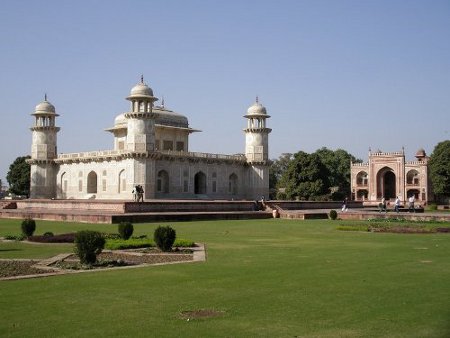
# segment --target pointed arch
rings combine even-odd
[[[126,191],[126,173],[125,169],[124,169],[119,172],[118,181],[118,193],[120,193]]]
[[[60,181],[61,197],[64,198],[67,196],[68,184],[68,176],[66,172],[64,172],[61,174]]]
[[[396,197],[396,176],[393,169],[389,167],[384,167],[379,170],[376,177],[377,179],[377,198],[381,199],[383,197],[387,199],[394,198]]]
[[[164,170],[160,170],[157,175],[157,192],[165,193],[169,193],[169,174]]]
[[[97,175],[95,171],[90,171],[87,178],[87,192],[88,194],[92,194],[97,193]]]
[[[234,173],[232,173],[229,177],[229,193],[232,195],[237,195],[238,191],[238,176]]]
[[[194,177],[194,193],[197,194],[206,194],[207,188],[206,179],[206,175],[201,171],[200,171],[196,173]]]
[[[409,171],[408,172],[406,176],[407,180],[406,184],[407,183],[409,185],[419,185],[420,181],[419,177],[419,173],[417,170],[413,169]]]
[[[368,176],[367,172],[363,171],[361,171],[357,174],[356,179],[356,184],[360,186],[367,186],[368,184]]]

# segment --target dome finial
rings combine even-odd
[[[259,98],[257,94],[256,97],[256,103],[259,103]]]
[[[47,93],[45,93],[44,97],[44,101],[47,101]]]
[[[144,77],[142,73],[141,76],[141,83],[144,84]]]

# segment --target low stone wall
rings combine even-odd
[[[100,211],[105,211],[121,213],[125,213],[124,201],[112,201],[90,200],[45,200],[29,199],[27,200],[21,200],[16,202],[17,206],[17,209],[36,209],[59,210],[67,210]]]
[[[141,203],[133,202],[125,202],[125,213],[136,212],[212,212],[243,211],[253,211],[255,206],[254,201],[208,201],[185,200],[181,201],[150,201]]]
[[[273,208],[277,206],[282,209],[287,210],[301,210],[324,209],[342,209],[342,202],[340,201],[281,201],[273,200],[271,201],[267,201],[266,204]],[[363,203],[358,201],[348,201],[348,208],[363,208]]]

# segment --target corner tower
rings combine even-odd
[[[30,198],[54,198],[56,195],[56,173],[57,169],[54,160],[57,156],[57,132],[61,129],[56,126],[56,117],[59,116],[55,111],[55,107],[48,101],[46,94],[44,101],[40,103],[36,106],[35,111],[32,115],[36,118],[34,124],[30,129],[32,132],[32,136],[31,159],[27,161],[31,166],[30,189]]]
[[[253,195],[248,197],[253,199],[263,196],[268,197],[269,191],[269,172],[268,137],[269,134],[272,130],[266,127],[266,119],[270,118],[264,106],[259,101],[257,96],[254,104],[248,108],[247,113],[244,117],[247,118],[247,128],[243,129],[246,136],[245,149],[245,155],[248,163],[252,169],[250,172],[249,183],[249,192]]]
[[[155,132],[154,128],[155,120],[155,115],[153,112],[153,103],[159,99],[153,96],[153,92],[151,88],[145,84],[142,75],[141,82],[132,88],[130,94],[126,99],[131,102],[131,111],[124,114],[127,121],[127,127],[126,150],[133,152],[146,152],[155,150]]]

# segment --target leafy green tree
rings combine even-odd
[[[327,168],[329,172],[330,191],[333,187],[332,199],[338,200],[350,195],[350,162],[356,162],[360,161],[343,149],[338,149],[334,151],[324,147],[314,152],[319,156],[321,161]]]
[[[9,170],[6,177],[9,184],[9,188],[10,192],[19,195],[24,195],[29,196],[30,188],[30,165],[25,160],[30,158],[30,156],[23,156],[21,157],[17,157],[15,161],[10,165]]]
[[[276,160],[272,160],[271,166],[269,168],[269,187],[271,191],[276,191],[277,185],[283,174],[286,170],[289,164],[293,157],[294,156],[290,153],[284,153]],[[270,196],[270,198],[276,197],[274,196]]]
[[[312,200],[321,200],[326,199],[326,196],[329,191],[329,171],[326,166],[322,163],[320,157],[316,154],[307,154],[306,152],[300,151],[300,152],[295,153],[286,170],[283,174],[279,182],[279,186],[285,188],[283,197],[289,199]]]
[[[436,145],[433,152],[430,157],[429,166],[430,172],[430,176],[434,193],[438,199],[444,199],[450,197],[450,140],[446,140],[441,142]]]

